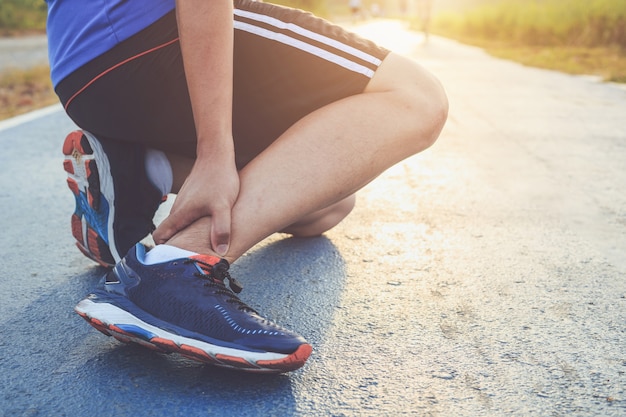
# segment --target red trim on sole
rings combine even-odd
[[[312,353],[312,346],[308,344],[300,345],[296,351],[285,358],[278,360],[265,360],[257,361],[257,365],[269,369],[276,369],[277,371],[284,372],[297,369],[303,366]]]
[[[122,342],[127,343],[131,342],[139,344],[150,349],[164,353],[177,353],[192,360],[212,365],[256,373],[282,373],[297,370],[303,366],[312,353],[312,346],[308,344],[303,344],[294,352],[281,359],[273,360],[262,360],[252,363],[241,357],[228,355],[218,354],[214,358],[202,349],[184,344],[179,346],[173,341],[165,338],[155,337],[148,341],[139,338],[113,324],[107,326],[101,321],[95,318],[90,318],[86,313],[76,312],[91,325],[105,335],[114,337]]]

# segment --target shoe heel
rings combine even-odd
[[[80,131],[73,131],[66,138],[63,145],[63,152],[66,158],[63,163],[64,170],[68,173],[68,185],[71,191],[76,195],[80,193],[81,186],[75,178],[81,179],[87,183],[82,184],[85,190],[90,207],[99,211],[101,195],[99,174],[96,161],[93,158],[93,150],[86,136]]]
[[[82,221],[75,216],[72,216],[72,233],[76,241],[75,243],[78,249],[87,257],[104,267],[113,267],[115,263],[114,259],[109,250],[107,245],[92,228],[87,228],[87,244],[85,247],[82,231]]]
[[[92,259],[99,263],[101,265],[107,267],[111,267],[115,265],[115,261],[111,253],[108,245],[100,236],[95,230],[88,226],[87,229],[87,238],[88,250],[92,255]]]

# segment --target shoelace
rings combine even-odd
[[[258,313],[239,299],[236,295],[242,291],[243,287],[236,279],[232,277],[228,271],[229,267],[229,263],[224,259],[213,265],[198,259],[187,259],[184,263],[196,263],[204,273],[196,272],[194,275],[206,280],[205,286],[210,286],[215,288],[217,293],[227,296],[228,298],[227,302],[239,304],[238,309]],[[228,287],[227,287],[224,280],[228,280]]]

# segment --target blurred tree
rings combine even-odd
[[[44,30],[46,21],[46,3],[42,0],[0,0],[0,31],[5,33],[20,30]]]

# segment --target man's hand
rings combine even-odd
[[[231,211],[239,192],[239,179],[234,160],[234,147],[232,133],[233,53],[234,37],[232,0],[176,0],[177,18],[182,55],[197,135],[197,159],[191,172],[180,191],[169,216],[153,234],[156,243],[163,243],[199,219],[210,216],[211,224],[207,234],[210,238],[211,249],[223,257],[229,249],[231,230]]]
[[[219,163],[219,158],[214,161],[198,159],[178,194],[169,216],[164,220],[154,232],[153,237],[157,244],[164,243],[180,231],[201,218],[211,216],[211,228],[207,233],[210,237],[211,248],[220,256],[226,255],[230,243],[231,227],[231,211],[239,192],[239,179],[234,162]]]

